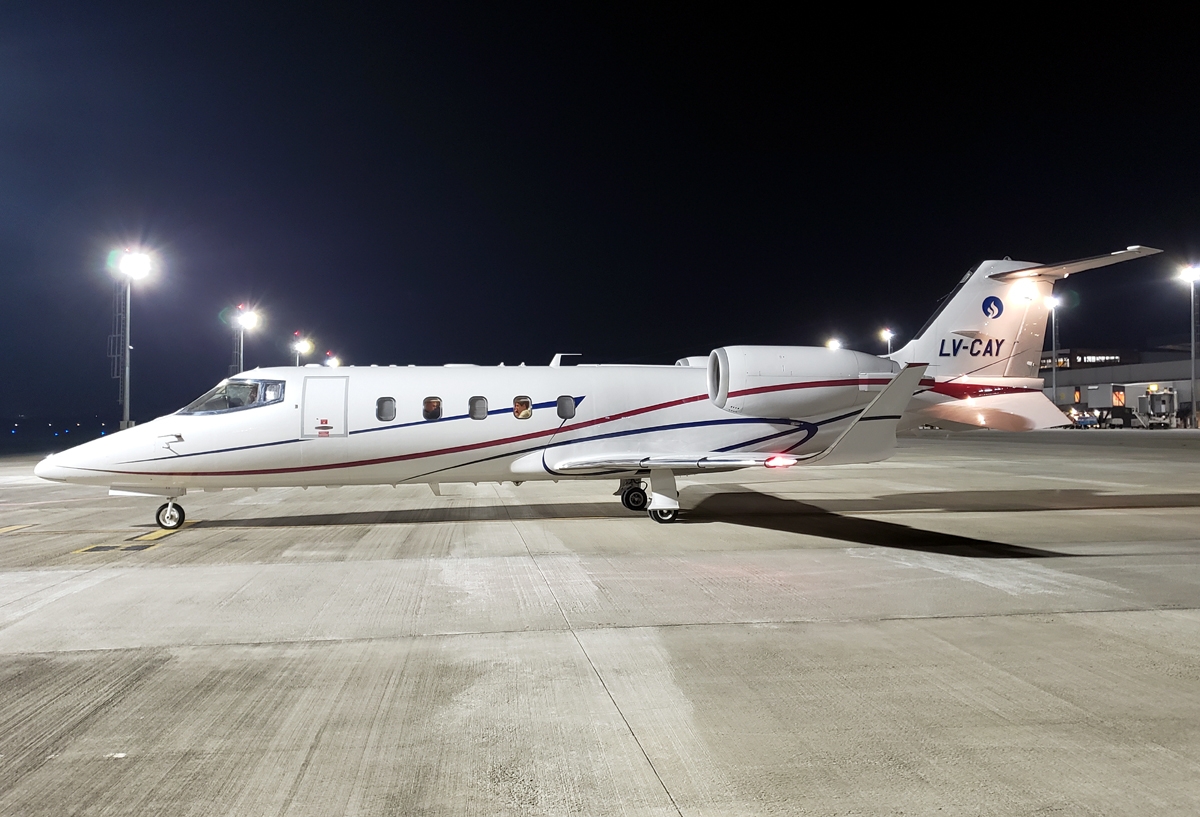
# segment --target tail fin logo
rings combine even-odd
[[[1000,298],[993,296],[988,296],[982,303],[982,312],[990,319],[995,319],[1000,317],[1004,310],[1004,305]]]

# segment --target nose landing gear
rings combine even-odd
[[[166,503],[159,507],[155,516],[157,524],[162,528],[169,530],[174,530],[180,528],[183,524],[185,520],[185,513],[183,508],[171,499]]]

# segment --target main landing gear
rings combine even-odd
[[[162,528],[169,530],[174,530],[180,528],[183,524],[185,520],[185,513],[183,508],[171,499],[166,503],[159,507],[155,516],[157,524]]]
[[[669,470],[657,471],[651,472],[650,481],[654,499],[652,503],[645,481],[641,479],[623,479],[616,493],[620,496],[622,504],[626,509],[636,512],[646,511],[651,519],[663,524],[677,521],[679,517],[678,496],[673,474]]]
[[[630,511],[639,512],[645,510],[650,502],[642,480],[638,479],[626,479],[621,481],[621,486],[618,490],[623,506]]]

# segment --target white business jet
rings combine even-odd
[[[165,497],[155,519],[165,529],[179,528],[186,518],[179,500],[188,490],[428,483],[437,494],[442,483],[616,478],[623,505],[666,524],[680,515],[676,476],[753,467],[778,468],[876,462],[891,456],[898,424],[1033,429],[1069,422],[1042,393],[1038,370],[1047,315],[1045,300],[1055,280],[1076,272],[1159,251],[1135,246],[1117,253],[1051,266],[1006,260],[986,262],[967,274],[914,340],[889,357],[821,347],[730,346],[668,366],[591,365],[531,367],[285,367],[258,369],[227,379],[186,407],[169,415],[48,457],[35,467],[36,476],[56,481],[109,487],[111,494]]]

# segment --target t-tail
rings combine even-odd
[[[927,375],[936,381],[921,420],[945,426],[987,427],[1022,430],[1068,424],[1068,420],[1044,397],[1038,375],[1049,315],[1048,300],[1056,281],[1078,272],[1162,252],[1150,247],[1133,246],[1113,253],[1052,265],[1003,259],[985,261],[966,275],[912,340],[889,357],[898,364],[929,363]]]

